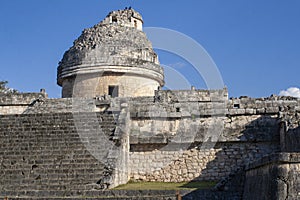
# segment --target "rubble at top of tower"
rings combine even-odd
[[[149,73],[158,73],[161,78],[163,77],[163,70],[159,64],[158,56],[154,51],[151,43],[147,38],[146,34],[142,30],[142,25],[143,23],[141,15],[131,8],[129,9],[114,11],[110,12],[104,20],[90,28],[84,29],[81,34],[74,42],[72,47],[64,53],[62,60],[59,62],[58,71],[58,84],[62,85],[62,79],[69,76],[72,76],[80,71],[84,71],[87,67],[91,67],[94,69],[109,66],[127,67],[150,70]]]
[[[113,11],[109,13],[106,17],[101,23],[117,23],[121,25],[134,25],[134,20],[138,20],[142,22],[143,24],[143,20],[141,15],[136,11],[130,7],[131,8],[126,8],[123,10]]]

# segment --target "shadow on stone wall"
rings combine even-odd
[[[88,142],[92,150],[96,152],[106,152],[105,147],[97,144],[100,127],[105,135],[111,135],[114,131],[115,125],[113,116],[105,113],[76,113],[77,117],[82,120],[82,126],[75,127],[74,113],[49,113],[47,114],[9,115],[0,115],[0,182],[0,197],[3,196],[61,196],[84,195],[85,190],[99,189],[101,185],[95,183],[108,172],[105,163],[95,158],[93,153],[86,148]],[[87,119],[91,125],[101,123],[98,125],[88,127],[85,122]],[[87,134],[78,133],[79,128]]]
[[[280,147],[279,130],[279,122],[278,118],[269,116],[262,116],[249,123],[244,127],[240,129],[242,134],[235,141],[219,142],[215,145],[214,149],[218,149],[214,159],[206,165],[206,168],[202,171],[200,176],[191,181],[219,181],[213,189],[205,191],[201,190],[196,190],[183,196],[183,199],[238,199],[242,199],[245,177],[245,165],[253,162],[263,157],[279,151]],[[230,138],[231,132],[225,129],[222,137]],[[220,177],[226,177],[221,180],[217,178]]]
[[[300,199],[300,181],[299,177],[300,173],[299,166],[300,168],[300,155],[299,151],[300,125],[292,126],[295,128],[286,129],[289,122],[283,121],[280,125],[280,129],[281,151],[265,157],[251,164],[246,166],[246,171],[243,195],[243,199],[250,200],[258,197],[263,200],[276,199]]]
[[[289,129],[288,131],[283,133],[284,135],[284,144],[281,146],[285,147],[283,149],[284,152],[300,152],[300,126],[297,126],[299,127],[293,129]]]

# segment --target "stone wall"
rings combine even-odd
[[[246,169],[246,179],[245,183],[243,199],[247,200],[253,199],[270,200],[279,200],[283,199],[290,200],[300,199],[300,153],[281,153],[269,156],[249,165]]]
[[[27,108],[28,106],[32,104],[38,99],[47,97],[47,94],[43,93],[17,93],[15,94],[0,94],[0,115],[7,114],[20,114],[24,112]]]
[[[142,30],[142,25],[143,23],[142,16],[131,8],[129,9],[121,10],[117,11],[113,11],[109,13],[107,17],[102,21],[102,24],[112,24],[122,26],[133,27],[139,29],[137,30]]]
[[[274,143],[232,143],[228,142],[226,143],[217,143],[213,148],[207,149],[202,149],[200,143],[199,145],[193,144],[188,149],[184,149],[184,144],[176,147],[153,145],[131,145],[130,160],[131,179],[138,181],[148,181],[171,182],[196,181],[217,181],[228,176],[232,172],[246,163],[254,161],[277,150],[279,148]],[[183,150],[179,147],[183,145]]]
[[[84,30],[78,39],[74,40],[74,45],[65,53],[58,67],[57,79],[57,83],[63,87],[63,97],[72,97],[74,91],[74,96],[79,97],[89,97],[93,98],[97,95],[103,95],[108,94],[108,86],[116,85],[120,87],[119,97],[149,96],[153,96],[155,91],[158,87],[164,85],[164,73],[162,68],[159,64],[158,58],[152,47],[151,43],[147,38],[146,34],[141,31],[142,27],[142,19],[140,15],[132,9],[126,9],[124,10],[111,12],[103,21],[90,28]],[[108,75],[103,73],[109,73]]]
[[[163,102],[167,103],[172,102],[184,103],[189,102],[217,102],[215,101],[223,102],[227,100],[228,100],[228,93],[227,88],[222,89],[218,90],[196,90],[193,88],[190,90],[159,90],[155,91],[155,100],[158,102]]]
[[[284,140],[283,151],[286,152],[300,152],[300,127],[297,128],[288,130],[289,131],[285,132]]]
[[[250,98],[244,97],[226,100],[226,90],[212,91],[190,91],[157,91],[154,102],[131,102],[130,113],[131,117],[130,150],[131,179],[135,180],[156,181],[176,181],[174,182],[197,180],[221,180],[237,169],[245,165],[272,153],[280,151],[280,124],[284,112],[299,109],[299,99],[273,96],[268,98]],[[213,94],[220,97],[212,100]]]
[[[282,121],[280,125],[280,134],[281,150],[284,152],[300,152],[300,111],[295,109],[294,107],[291,107],[289,112],[285,113],[283,117],[282,116]]]
[[[124,133],[116,130],[115,114],[118,116],[118,113],[89,113],[78,112],[76,113],[53,113],[33,114],[11,115],[0,115],[0,178],[0,196],[34,196],[35,194],[43,196],[55,196],[63,193],[71,195],[79,195],[84,194],[86,190],[91,190],[107,188],[126,183],[128,179],[127,169],[123,162],[127,159],[124,149],[129,145],[122,146],[129,139],[123,138]],[[122,167],[118,165],[117,159],[122,159]],[[117,150],[111,147],[119,147]]]
[[[255,99],[242,97],[242,98],[226,100],[226,90],[214,91],[218,94],[225,94],[220,98],[211,99],[213,92],[192,90],[169,93],[171,91],[158,91],[154,97],[114,98],[107,96],[92,98],[55,99],[39,98],[29,105],[23,115],[5,115],[1,116],[2,127],[1,132],[6,136],[0,141],[4,144],[2,149],[3,163],[13,159],[4,155],[7,148],[18,147],[14,143],[15,139],[22,142],[25,146],[32,143],[27,138],[37,139],[41,136],[42,140],[48,138],[47,144],[51,146],[56,145],[56,139],[71,143],[76,137],[83,136],[87,139],[93,139],[92,146],[85,149],[97,160],[103,162],[102,180],[93,185],[98,188],[113,187],[126,182],[130,179],[137,181],[155,181],[172,182],[210,180],[217,181],[223,179],[243,167],[275,152],[281,151],[284,143],[287,151],[295,151],[298,147],[297,139],[299,135],[298,126],[299,100],[294,98],[276,97]],[[54,138],[49,142],[52,133],[65,135],[59,139]],[[102,129],[108,135],[104,137],[98,136]],[[10,177],[4,169],[2,177]],[[28,152],[27,156],[30,161],[32,155]],[[111,114],[103,116],[98,112]],[[19,152],[11,148],[11,153]],[[86,140],[78,142],[85,144]],[[181,96],[180,100],[175,96]],[[37,150],[37,154],[43,153]],[[42,144],[46,146],[46,141]]]
[[[278,122],[277,115],[232,115],[225,117],[185,117],[179,118],[173,117],[167,117],[162,119],[156,118],[133,118],[131,124],[131,133],[130,138],[131,146],[130,159],[131,179],[136,180],[177,182],[196,180],[219,180],[229,175],[231,172],[249,162],[252,162],[279,149],[279,141]],[[219,121],[221,125],[222,132],[215,134],[214,129]],[[207,140],[209,136],[213,141],[211,145]]]
[[[82,75],[77,75],[76,80],[65,81],[63,84],[63,97],[89,97],[91,98],[96,96],[109,95],[109,86],[117,86],[118,88],[114,90],[116,96],[121,97],[151,96],[154,96],[154,91],[159,87],[159,83],[152,79],[146,77],[142,77],[134,76],[124,71],[124,73],[117,73],[103,74],[99,73]],[[136,68],[135,73],[136,73],[140,70]]]
[[[80,112],[99,112],[104,110],[99,107],[97,108],[95,103],[96,101],[95,99],[87,98],[62,98],[60,99],[40,99],[34,103],[27,107],[23,114],[35,114],[40,113],[38,114],[49,113],[68,113],[75,112],[73,113]],[[107,105],[107,108],[110,104],[109,100],[105,102],[102,103],[106,105]]]

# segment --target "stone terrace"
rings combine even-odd
[[[100,188],[99,181],[107,172],[104,164],[95,158],[87,149],[85,144],[89,143],[95,151],[104,151],[105,145],[101,145],[93,144],[94,139],[99,136],[92,134],[98,131],[88,130],[90,138],[85,138],[77,133],[72,113],[61,113],[51,114],[6,115],[0,116],[0,184],[0,197],[9,196],[9,197],[20,196],[49,196],[83,195],[87,191],[93,189]],[[98,113],[96,120],[100,121],[99,127],[94,127],[95,130],[101,128],[104,133],[109,135],[113,133],[115,129],[115,124],[112,115],[105,113]],[[78,113],[77,118],[93,120],[90,113]]]

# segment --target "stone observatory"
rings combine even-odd
[[[58,84],[63,87],[63,97],[77,97],[75,98],[48,98],[44,89],[39,93],[0,93],[0,199],[104,199],[108,200],[125,199],[161,200],[172,199],[196,199],[251,200],[255,199],[272,200],[300,200],[300,98],[271,95],[270,97],[255,98],[243,96],[239,98],[228,98],[228,88],[212,90],[191,88],[190,90],[157,90],[164,82],[164,75],[156,54],[142,29],[142,17],[132,9],[111,12],[101,23],[85,30],[64,55],[58,67]],[[134,190],[122,190],[124,184],[138,181],[142,184],[140,189],[135,183]],[[175,183],[179,184],[175,191],[169,187]],[[153,189],[147,182],[155,182]],[[193,187],[200,182],[201,188]],[[158,185],[162,189],[156,191]]]
[[[58,66],[57,81],[58,85],[62,86],[62,98],[73,97],[93,97],[107,95],[114,97],[125,97],[154,96],[154,91],[164,85],[164,74],[163,69],[159,63],[157,54],[153,50],[151,42],[147,38],[146,34],[142,31],[143,20],[141,15],[133,9],[126,9],[110,12],[103,21],[90,28],[84,30],[78,39],[75,40],[72,47],[64,53],[63,57]]]

